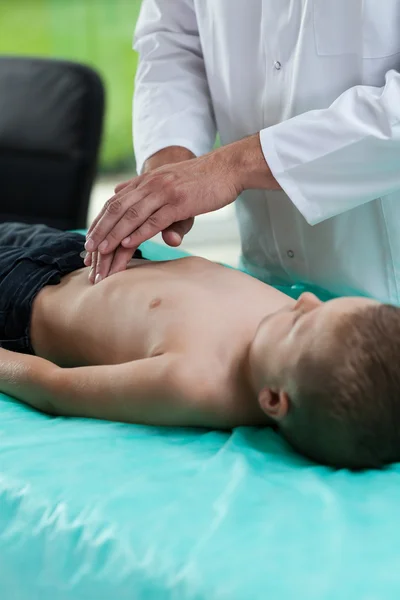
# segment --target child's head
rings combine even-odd
[[[253,381],[259,393],[259,403],[264,412],[277,423],[282,433],[293,446],[314,460],[339,467],[360,468],[376,467],[400,460],[400,309],[363,298],[344,298],[322,303],[312,294],[303,294],[295,306],[271,315],[261,323],[251,347],[250,362]]]

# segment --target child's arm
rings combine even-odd
[[[46,360],[39,357],[14,353],[0,348],[0,390],[43,412],[59,416],[75,416],[145,424],[173,426],[218,426],[212,405],[206,397],[201,398],[197,390],[191,390],[187,380],[181,376],[177,357],[169,354],[122,364],[71,368],[61,368]]]

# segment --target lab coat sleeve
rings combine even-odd
[[[139,54],[139,62],[136,78],[133,108],[133,131],[134,147],[138,172],[140,172],[146,159],[161,149],[173,145],[186,147],[198,156],[211,150],[215,141],[216,129],[199,36],[193,0],[143,0],[134,40],[134,48]]]
[[[400,74],[395,71],[388,71],[383,87],[356,86],[347,90],[327,109],[311,111],[260,131],[260,140],[265,158],[275,178],[308,222],[313,225],[375,199],[389,194],[400,189]]]

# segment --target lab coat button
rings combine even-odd
[[[290,258],[293,258],[294,256],[294,252],[292,250],[288,250],[287,252],[287,256]]]
[[[281,70],[282,66],[281,62],[277,61],[274,64],[275,69],[277,70]]]

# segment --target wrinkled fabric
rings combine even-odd
[[[48,418],[2,396],[0,400],[1,441],[0,450],[0,589],[3,600],[110,600],[185,599],[274,600],[301,598],[309,600],[382,598],[398,600],[400,592],[399,520],[400,472],[397,466],[386,471],[357,474],[331,470],[311,464],[291,451],[275,432],[240,427],[231,434],[190,430],[172,430],[74,419]]]

